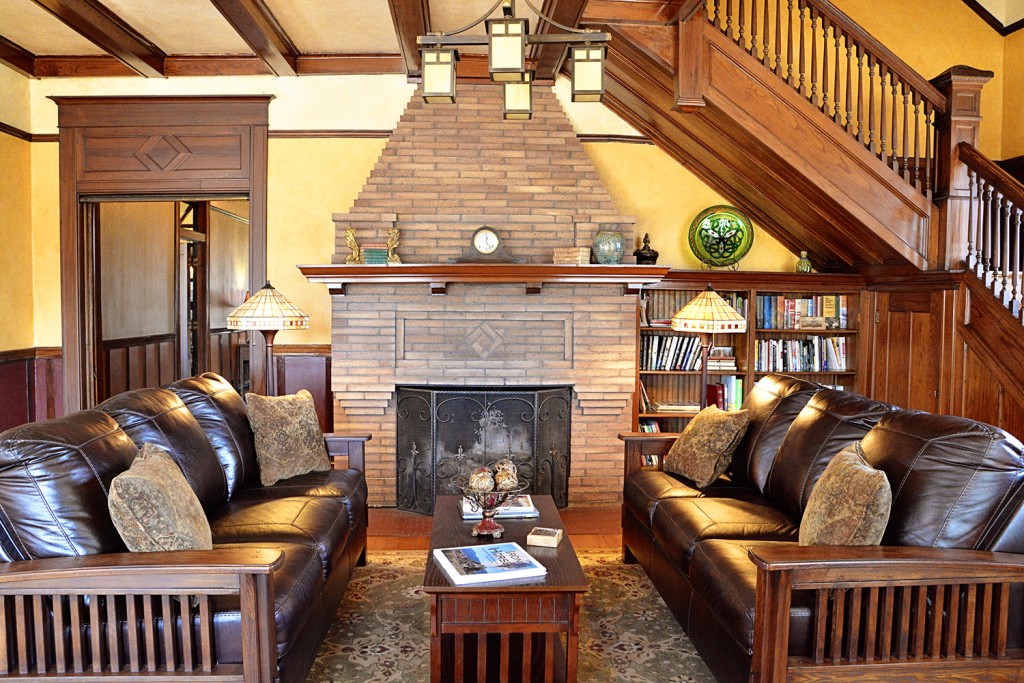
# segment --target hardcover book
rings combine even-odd
[[[503,504],[496,509],[495,519],[518,519],[539,517],[539,511],[533,503],[530,495],[522,494],[510,498]],[[461,506],[463,520],[482,520],[482,511],[478,508],[474,510],[472,505],[468,499],[463,496]]]
[[[547,572],[546,568],[531,556],[516,542],[437,549],[433,551],[434,560],[454,584],[460,585],[544,577]]]

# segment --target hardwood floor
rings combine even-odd
[[[393,508],[369,508],[367,552],[391,550],[427,550],[429,546],[429,536],[432,517]],[[597,506],[570,506],[560,512],[565,527],[576,549],[621,549],[621,513],[619,505]]]

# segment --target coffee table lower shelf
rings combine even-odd
[[[431,647],[432,681],[520,681],[538,683],[576,681],[580,594],[557,593],[510,597],[506,594],[475,595],[468,597],[434,594],[431,603]]]

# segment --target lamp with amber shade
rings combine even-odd
[[[673,330],[696,333],[700,336],[702,348],[701,361],[701,382],[700,405],[701,409],[707,407],[708,364],[713,341],[713,335],[717,333],[742,333],[746,331],[747,324],[745,318],[731,306],[708,284],[706,289],[680,309],[672,318],[671,325]]]
[[[275,396],[277,392],[276,374],[273,370],[273,343],[277,332],[281,330],[309,329],[309,317],[275,289],[269,281],[256,293],[227,315],[227,328],[238,330],[259,330],[266,340],[266,392],[268,396]]]

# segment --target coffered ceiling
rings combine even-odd
[[[149,77],[268,74],[276,75],[406,73],[415,78],[420,71],[416,37],[430,31],[451,31],[473,21],[495,4],[493,0],[0,0],[0,61],[30,77],[144,76]],[[593,17],[639,15],[670,19],[693,0],[529,0],[561,24],[577,26],[586,8]],[[1024,0],[963,0],[997,28],[1012,29],[1024,16]],[[530,55],[539,80],[550,79],[564,60],[564,48],[556,45],[534,46]],[[459,76],[482,77],[487,73],[482,49],[465,48]],[[516,0],[518,16],[529,19],[532,30],[551,30],[523,0]],[[468,33],[483,33],[482,24]]]

